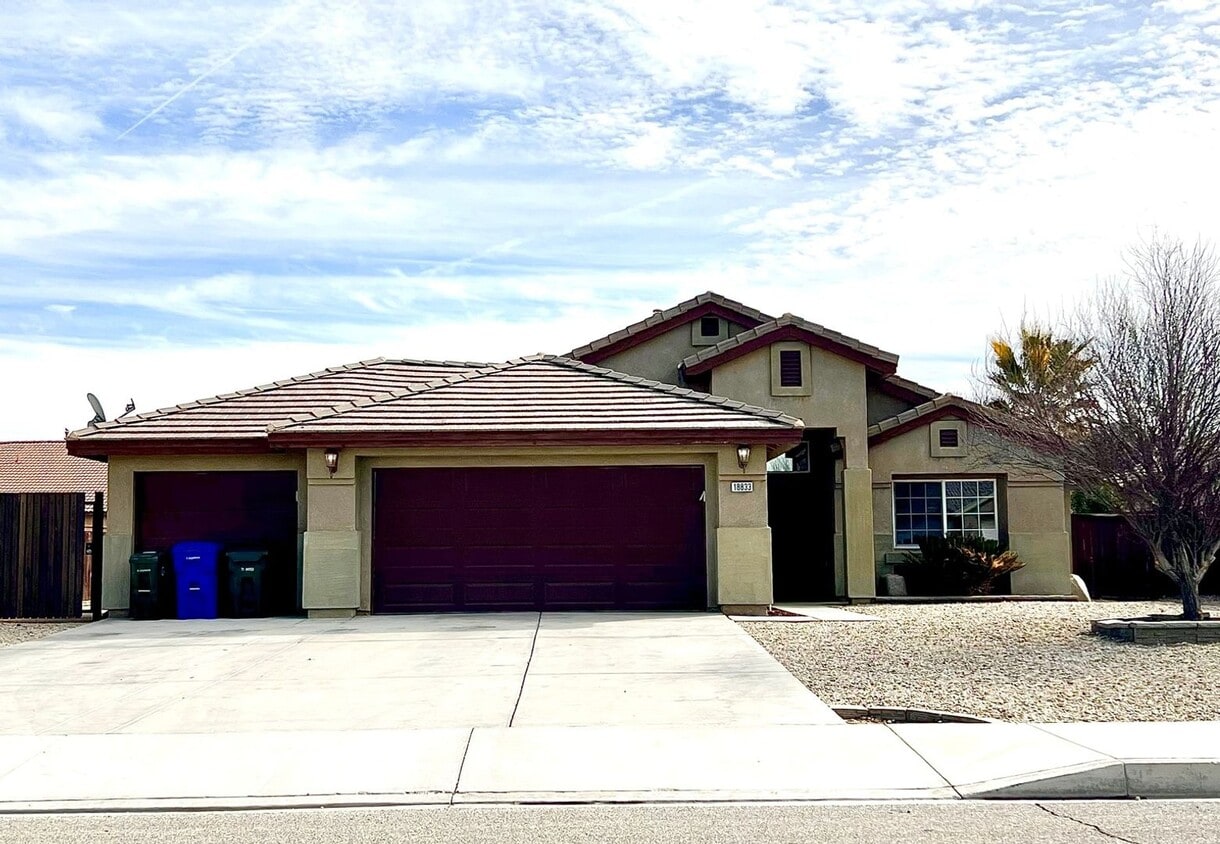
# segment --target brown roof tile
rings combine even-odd
[[[968,415],[978,410],[979,405],[951,394],[940,394],[936,398],[896,415],[872,424],[867,430],[867,435],[871,443],[883,441],[920,425],[929,423],[952,413],[956,410]]]
[[[873,368],[891,374],[898,361],[898,355],[788,313],[780,317],[747,330],[687,357],[682,364],[689,374],[698,374],[712,369],[721,358],[730,359],[763,343],[777,340],[771,335],[801,333],[810,336],[839,352],[871,364]]]
[[[105,463],[69,455],[64,440],[51,441],[18,441],[0,442],[0,493],[48,492],[53,493],[89,493],[107,490],[107,467]]]
[[[713,306],[743,317],[752,325],[772,320],[770,316],[751,307],[713,292],[709,291],[664,310],[656,311],[649,317],[587,344],[568,353],[567,358],[580,360],[603,353],[610,347],[629,345],[628,341],[698,309]]]
[[[311,414],[271,428],[271,442],[290,443],[302,437],[346,435],[400,437],[407,435],[506,435],[610,432],[624,436],[643,431],[658,439],[670,433],[690,442],[704,435],[717,442],[724,432],[790,435],[804,426],[800,421],[781,412],[618,373],[562,357],[538,355],[427,384],[423,384]]]
[[[468,373],[487,364],[467,362],[375,359],[347,365],[144,413],[126,416],[73,432],[69,437],[74,440],[143,439],[156,440],[168,438],[221,439],[262,438],[270,424],[347,402],[357,401],[412,385],[431,382],[443,377]]]
[[[897,388],[902,391],[920,396],[929,399],[933,399],[943,394],[939,391],[895,374],[891,374],[881,379],[887,384]]]

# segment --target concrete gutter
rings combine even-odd
[[[259,808],[469,804],[1003,799],[1220,798],[1220,722],[1187,723],[802,725],[758,727],[534,727],[415,730],[134,735],[0,736],[0,813],[248,809]]]

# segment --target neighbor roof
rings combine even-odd
[[[320,409],[328,409],[339,403],[367,398],[416,384],[428,383],[444,377],[468,373],[487,365],[482,363],[378,358],[328,369],[260,386],[138,414],[133,414],[73,432],[69,437],[69,448],[73,454],[101,455],[108,453],[105,443],[178,439],[232,443],[238,448],[243,441],[264,445],[268,425]]]
[[[689,322],[704,316],[717,316],[731,320],[749,328],[771,320],[770,316],[758,310],[714,292],[709,291],[664,310],[656,311],[649,317],[570,352],[566,357],[594,364],[645,341],[678,325]]]
[[[874,371],[890,376],[895,372],[898,360],[897,355],[789,313],[769,321],[701,350],[685,359],[682,365],[687,375],[697,375],[763,346],[785,340],[800,340],[815,346],[828,349],[844,357],[858,361]]]
[[[584,444],[617,444],[639,442],[695,443],[798,441],[804,423],[781,412],[607,370],[564,357],[539,355],[337,406],[271,428],[269,442],[283,446],[379,444],[415,445],[578,442]]]
[[[979,405],[951,394],[941,394],[934,399],[889,418],[881,420],[868,428],[867,433],[870,445],[875,445],[897,436],[907,431],[947,417],[967,417],[978,411]]]
[[[0,493],[90,493],[107,490],[107,467],[103,463],[69,455],[63,440],[50,441],[18,441],[0,442]]]

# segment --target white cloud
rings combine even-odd
[[[27,130],[33,130],[51,141],[59,143],[71,143],[101,131],[102,124],[97,115],[70,97],[56,92],[24,89],[14,89],[0,94],[0,115],[12,121],[18,126]]]

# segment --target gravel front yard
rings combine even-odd
[[[1132,645],[1089,635],[1090,620],[1181,611],[1171,601],[1139,602],[882,605],[854,608],[882,620],[869,622],[745,623],[741,626],[810,689],[832,706],[886,706],[944,710],[1009,721],[1055,722],[1078,721],[1220,720],[1220,644]],[[1220,603],[1211,600],[1204,611],[1220,612]]]
[[[0,621],[0,648],[24,642],[32,641],[79,626],[73,623],[28,623],[17,621]]]

